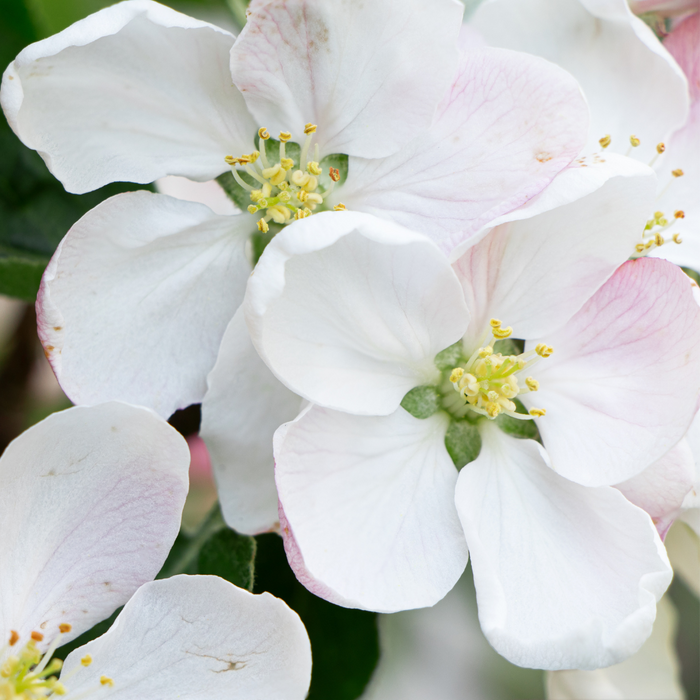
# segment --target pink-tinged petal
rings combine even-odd
[[[470,551],[482,630],[495,649],[511,662],[522,666],[555,670],[570,668],[593,669],[617,663],[636,652],[651,633],[656,604],[672,579],[672,572],[662,544],[648,515],[626,501],[619,491],[610,487],[587,488],[556,475],[546,462],[545,452],[537,442],[509,437],[491,423],[484,423],[482,430],[483,448],[478,458],[460,470],[455,499]]]
[[[167,418],[174,410],[201,401],[206,389],[206,376],[214,364],[223,332],[241,302],[250,267],[244,251],[253,220],[248,214],[237,216],[217,216],[205,206],[146,192],[117,195],[98,205],[75,224],[59,246],[44,275],[37,302],[38,330],[44,349],[64,391],[75,403],[90,404],[116,399],[150,407]]]
[[[668,597],[664,597],[658,604],[656,621],[651,635],[638,652],[622,663],[593,671],[568,670],[547,673],[546,686],[548,700],[628,700],[685,700],[685,695],[681,682],[679,661],[675,647],[678,614]]]
[[[452,499],[457,473],[443,443],[448,423],[446,414],[439,413],[420,421],[401,409],[386,417],[355,416],[311,406],[292,422],[281,427],[275,435],[276,482],[285,519],[281,523],[289,560],[299,579],[311,591],[339,605],[389,612],[433,605],[452,588],[466,567],[468,554]]]
[[[546,409],[547,414],[538,420],[538,426],[555,471],[575,482],[590,486],[619,483],[634,476],[659,459],[683,437],[696,411],[700,386],[700,308],[694,299],[689,278],[676,266],[662,260],[640,259],[625,263],[564,327],[543,339],[555,349],[552,356],[541,361],[531,372],[541,385],[537,393],[523,395],[523,401],[528,408],[534,406]]]
[[[309,122],[319,126],[315,138],[323,154],[342,153],[370,158],[383,157],[395,152],[418,132],[429,127],[438,103],[449,86],[457,66],[457,41],[463,9],[455,0],[377,0],[365,4],[340,0],[258,0],[250,4],[247,22],[231,52],[231,73],[252,114],[275,134],[280,131],[290,131],[295,141],[304,142],[304,125]]]
[[[550,60],[570,72],[581,85],[591,109],[591,121],[587,149],[599,150],[598,140],[608,134],[612,136],[612,148],[625,153],[632,133],[642,140],[635,153],[641,160],[648,161],[655,153],[655,145],[686,121],[688,108],[687,82],[677,64],[648,27],[628,9],[626,0],[490,0],[481,4],[471,21],[491,45],[528,52]]]
[[[278,501],[274,478],[274,466],[272,440],[275,430],[283,423],[293,419],[300,411],[301,399],[277,380],[259,357],[251,342],[241,308],[239,308],[224,334],[216,364],[207,378],[208,390],[202,402],[202,421],[201,432],[211,455],[223,515],[228,525],[239,532],[252,535],[275,529],[278,524]]]
[[[672,220],[675,211],[682,210],[685,217],[675,221],[665,236],[669,238],[674,233],[680,234],[682,245],[669,244],[655,250],[654,254],[681,265],[700,270],[700,183],[700,15],[694,15],[679,24],[667,38],[664,45],[676,59],[687,75],[691,97],[691,108],[687,123],[666,141],[666,150],[655,166],[659,174],[660,192],[654,207],[666,214],[668,220]],[[682,177],[673,177],[672,171],[683,170]]]
[[[604,162],[591,161],[588,166],[567,168],[541,195],[523,208],[538,212],[529,218],[521,218],[522,211],[503,218],[520,218],[499,225],[465,252],[452,266],[463,287],[472,316],[467,343],[475,345],[493,317],[498,318],[513,329],[516,337],[526,338],[539,337],[560,327],[574,314],[629,256],[639,241],[648,216],[648,203],[654,196],[656,179],[651,169],[631,159],[612,156]],[[589,188],[591,193],[578,199]]]
[[[350,157],[347,182],[333,193],[330,201],[342,201],[349,209],[365,211],[392,220],[429,235],[447,252],[495,218],[518,207],[543,190],[551,181],[579,152],[584,143],[588,117],[587,107],[576,83],[565,71],[538,58],[508,51],[488,49],[462,51],[458,75],[439,107],[433,126],[389,158],[368,160]]]
[[[637,14],[643,14],[652,12],[664,17],[671,17],[691,12],[696,12],[700,10],[700,0],[629,0],[630,8]]]
[[[178,532],[188,484],[189,451],[183,437],[149,410],[118,403],[109,403],[98,406],[73,408],[53,415],[26,431],[10,444],[0,460],[0,532],[0,558],[2,573],[0,604],[0,633],[5,644],[12,629],[18,631],[22,646],[33,630],[44,634],[44,648],[57,636],[59,623],[73,625],[66,641],[79,635],[125,603],[139,586],[153,578],[162,566]]]
[[[663,539],[673,522],[680,514],[683,502],[686,496],[693,488],[695,473],[695,461],[687,441],[682,440],[662,457],[633,478],[616,485],[629,501],[646,511],[651,517]]]
[[[366,415],[385,415],[394,412],[409,389],[440,379],[433,360],[436,354],[458,340],[466,330],[469,317],[459,283],[444,256],[430,240],[396,225],[371,216],[353,212],[327,212],[298,221],[273,238],[250,278],[246,299],[246,315],[253,341],[266,363],[284,384],[301,396],[326,407]]]
[[[176,576],[146,584],[133,596],[107,633],[72,652],[66,660],[62,674],[71,698],[95,690],[95,696],[117,697],[121,700],[160,700],[167,697],[185,700],[203,700],[207,698],[244,698],[248,700],[304,700],[311,678],[311,651],[307,633],[297,614],[282,601],[267,593],[254,595],[215,576]],[[113,688],[100,687],[101,675],[113,680]],[[85,668],[80,661],[88,653],[94,662]]]
[[[227,59],[235,37],[217,27],[191,18],[149,0],[131,0],[111,6],[79,21],[62,32],[25,48],[4,73],[0,101],[10,124],[24,144],[38,151],[51,171],[70,192],[83,193],[114,181],[150,182],[166,175],[181,175],[197,180],[209,180],[228,170],[223,157],[249,152],[256,127],[238,90],[232,84]]]

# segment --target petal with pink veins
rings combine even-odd
[[[234,80],[259,123],[274,132],[290,131],[296,141],[302,142],[305,123],[318,125],[315,139],[323,154],[342,153],[370,158],[385,157],[397,151],[417,133],[429,127],[438,103],[449,86],[457,66],[457,40],[461,25],[463,7],[453,0],[379,0],[363,3],[345,0],[258,0],[251,3],[246,25],[231,51],[231,70]]]
[[[38,332],[48,358],[64,391],[75,403],[90,404],[116,399],[151,407],[166,418],[177,409],[201,401],[206,389],[206,376],[214,364],[224,330],[242,300],[250,266],[244,250],[253,224],[250,215],[219,216],[203,205],[145,192],[121,194],[107,200],[83,216],[64,238],[44,274],[37,302]]]
[[[249,152],[256,127],[237,88],[232,84],[228,63],[234,36],[217,27],[191,18],[150,0],[129,0],[104,9],[68,27],[60,33],[26,47],[4,73],[0,101],[10,124],[24,144],[40,153],[50,170],[70,192],[83,193],[117,180],[148,183],[166,175],[181,175],[197,180],[209,180],[228,170],[224,157]]]
[[[663,545],[648,515],[628,502],[614,487],[585,488],[556,474],[547,463],[545,452],[537,442],[509,437],[487,421],[481,429],[483,444],[479,457],[459,471],[455,500],[471,555],[482,631],[495,649],[509,661],[522,666],[555,670],[570,668],[593,669],[617,663],[636,652],[651,633],[656,604],[671,581],[672,573]]]
[[[277,485],[285,522],[281,522],[290,564],[298,577],[312,592],[343,606],[390,612],[433,605],[452,588],[466,567],[468,554],[453,502],[457,472],[444,444],[448,421],[446,414],[438,413],[425,420],[416,419],[401,408],[387,417],[354,416],[310,405],[296,420],[281,427],[274,436]]]
[[[638,474],[664,455],[684,436],[696,411],[700,389],[700,308],[694,299],[690,280],[679,268],[666,261],[644,258],[623,264],[615,273],[565,326],[543,339],[555,349],[551,357],[542,360],[531,372],[539,382],[539,391],[522,396],[524,405],[547,409],[546,415],[536,420],[555,472],[587,486],[620,483]],[[536,342],[528,341],[526,350]]]

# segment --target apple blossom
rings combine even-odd
[[[5,700],[31,700],[60,696],[70,700],[116,696],[136,700],[163,697],[163,693],[192,700],[237,690],[249,698],[304,698],[310,681],[310,652],[308,639],[298,616],[269,594],[255,596],[213,576],[180,576],[149,583],[161,567],[176,536],[187,489],[188,449],[182,437],[149,410],[112,402],[90,408],[75,408],[51,416],[11,442],[1,459],[0,528],[3,534],[0,550],[0,696]],[[127,603],[108,633],[69,654],[64,664],[52,657],[55,650]]]
[[[270,369],[292,390],[313,403],[276,432],[274,443],[281,526],[290,563],[301,581],[314,593],[342,605],[392,611],[434,604],[456,583],[471,552],[483,632],[498,651],[517,664],[547,668],[594,668],[618,662],[635,651],[650,633],[655,604],[671,578],[665,553],[650,518],[609,486],[634,475],[670,450],[683,435],[695,411],[700,384],[697,346],[700,316],[687,276],[667,262],[646,259],[624,264],[656,182],[646,167],[613,157],[572,170],[523,211],[504,218],[493,231],[455,252],[452,266],[426,238],[357,213],[318,215],[283,232],[270,243],[249,281],[245,309],[253,342]],[[520,426],[535,416],[544,446],[499,431],[505,416]],[[496,318],[505,319],[526,342],[524,351],[499,351],[493,343],[514,333]],[[524,415],[513,401],[518,397],[531,411]],[[579,197],[584,182],[590,193]]]
[[[252,2],[246,26],[238,37],[147,0],[128,0],[89,16],[59,34],[25,48],[5,72],[0,98],[10,125],[27,146],[36,149],[69,191],[84,192],[115,180],[146,182],[171,174],[205,181],[232,169],[252,213],[218,217],[202,207],[143,192],[121,195],[103,203],[74,225],[46,271],[38,301],[40,336],[62,387],[75,402],[91,404],[111,397],[151,406],[163,415],[202,399],[223,332],[239,304],[250,267],[248,238],[257,225],[263,231],[273,222],[288,223],[319,208],[365,210],[431,234],[448,250],[495,217],[514,209],[541,191],[579,152],[589,116],[578,86],[566,72],[540,59],[498,49],[458,52],[462,7],[456,0],[380,0],[370,3],[310,0]],[[276,150],[268,136],[282,134]],[[289,139],[303,142],[294,151]]]

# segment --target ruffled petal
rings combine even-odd
[[[629,503],[612,487],[586,488],[562,478],[548,466],[544,452],[538,443],[506,436],[494,424],[486,423],[482,429],[483,446],[479,457],[460,470],[455,499],[471,555],[482,630],[497,652],[516,665],[553,670],[570,668],[593,669],[617,663],[636,652],[651,633],[656,604],[672,579],[672,572],[662,544],[647,513]]]
[[[613,155],[604,162],[591,161],[565,170],[542,194],[523,208],[534,215],[524,219],[522,209],[502,218],[510,221],[499,225],[464,253],[452,266],[463,286],[472,317],[468,340],[476,340],[488,326],[489,318],[499,318],[514,329],[515,336],[523,338],[539,337],[560,327],[575,313],[631,254],[648,217],[648,202],[655,195],[656,179],[651,169],[633,160]]]
[[[700,308],[694,299],[689,278],[676,266],[662,260],[640,259],[625,263],[564,327],[543,339],[555,349],[553,355],[541,361],[532,372],[540,386],[538,393],[523,395],[523,404],[547,409],[547,415],[537,420],[539,429],[555,470],[562,475],[584,485],[617,484],[632,477],[660,458],[682,438],[695,414],[700,388]]]
[[[269,367],[290,389],[313,402],[331,408],[359,414],[385,415],[394,411],[411,387],[433,383],[440,378],[433,361],[436,354],[458,340],[466,330],[469,316],[459,284],[447,261],[437,247],[424,237],[374,217],[352,212],[327,212],[298,221],[273,238],[251,276],[246,297],[246,315],[253,341]]]
[[[463,8],[452,0],[375,0],[365,3],[336,0],[264,0],[251,3],[247,22],[231,53],[231,72],[249,107],[260,123],[274,131],[291,131],[295,140],[302,143],[305,123],[318,125],[315,139],[323,154],[342,153],[370,158],[383,157],[395,152],[418,132],[429,127],[438,103],[449,86],[457,66],[457,43]]]
[[[399,152],[386,159],[349,158],[348,180],[330,196],[328,202],[342,201],[349,209],[369,212],[427,234],[447,252],[494,219],[518,207],[543,190],[559,172],[571,162],[583,146],[588,120],[588,109],[578,86],[568,73],[538,58],[508,51],[487,48],[462,52],[458,75],[438,109],[435,121],[429,131],[419,135]]]
[[[657,616],[651,636],[637,653],[622,663],[603,669],[592,671],[573,670],[548,672],[546,683],[548,700],[623,700],[633,698],[637,700],[682,700],[686,697],[681,684],[679,664],[675,648],[675,641],[678,614],[667,596],[659,602]]]
[[[214,364],[223,332],[241,302],[250,267],[244,251],[253,219],[247,214],[239,216],[217,216],[205,206],[143,191],[111,197],[80,219],[61,242],[44,275],[37,302],[38,332],[47,356],[65,393],[76,403],[89,404],[115,399],[150,407],[167,418],[174,410],[201,401],[206,389],[206,376]]]
[[[581,85],[592,111],[587,150],[599,150],[598,140],[608,134],[612,136],[612,147],[622,153],[629,147],[629,137],[634,133],[642,142],[635,151],[644,162],[653,156],[656,144],[685,122],[688,109],[687,81],[679,67],[648,26],[632,14],[624,0],[489,0],[477,9],[472,22],[491,45],[523,51],[541,56],[569,71]]]
[[[299,580],[314,593],[340,605],[387,612],[433,605],[452,588],[466,567],[468,553],[452,501],[457,473],[444,445],[448,419],[442,412],[420,421],[401,409],[386,417],[355,416],[311,406],[292,422],[281,427],[275,435],[276,480],[281,504],[281,525],[289,560]]]
[[[274,478],[274,466],[272,440],[275,430],[283,423],[291,420],[299,413],[301,400],[275,378],[259,357],[252,344],[245,323],[243,312],[239,309],[230,323],[222,340],[218,359],[207,380],[209,388],[202,402],[202,422],[200,433],[206,443],[211,459],[223,514],[228,525],[239,532],[252,535],[275,529],[278,524],[278,501]]]
[[[0,514],[2,578],[0,600],[0,632],[4,645],[13,629],[19,633],[21,646],[26,643],[32,630],[44,634],[44,648],[57,636],[59,623],[73,625],[64,641],[78,636],[125,603],[139,586],[154,577],[161,567],[177,535],[188,486],[189,451],[183,437],[149,410],[118,403],[110,403],[90,408],[78,407],[52,415],[11,442],[0,460]]]
[[[107,697],[113,694],[124,700],[160,700],[165,697],[192,700],[239,697],[248,700],[304,700],[310,683],[311,652],[307,633],[299,617],[280,600],[267,593],[254,595],[215,576],[176,576],[143,585],[127,604],[110,630],[104,635],[71,653],[66,659],[62,675],[71,697],[100,688],[95,694]],[[112,691],[100,687],[101,675],[113,680]],[[81,660],[88,653],[94,661],[89,667],[82,666]]]
[[[129,0],[109,7],[81,20],[60,33],[25,48],[4,73],[0,97],[3,109],[13,130],[26,145],[40,153],[50,170],[70,192],[83,193],[114,181],[148,183],[166,175],[181,175],[197,180],[210,180],[228,169],[223,157],[249,152],[256,127],[237,88],[232,85],[228,62],[234,37],[222,29],[194,19],[149,0]]]

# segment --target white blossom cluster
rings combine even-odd
[[[208,184],[205,192],[230,197],[224,210],[167,194],[140,190],[111,197],[87,213],[66,234],[44,274],[36,305],[39,337],[59,383],[76,407],[50,417],[16,439],[0,460],[0,699],[114,697],[123,700],[230,698],[295,700],[307,696],[312,654],[302,622],[280,599],[249,593],[213,576],[178,576],[153,582],[177,536],[187,485],[188,449],[166,420],[176,409],[202,403],[202,436],[211,455],[224,519],[239,534],[280,533],[294,575],[314,594],[340,606],[388,613],[433,607],[451,591],[471,560],[482,632],[496,651],[515,665],[547,670],[550,698],[638,698],[640,667],[662,683],[655,698],[682,697],[663,621],[654,626],[658,604],[674,574],[663,542],[675,520],[688,527],[692,557],[700,535],[700,419],[700,291],[685,269],[700,270],[700,14],[695,0],[485,0],[468,19],[458,0],[252,0],[239,37],[149,0],[124,0],[24,49],[4,73],[0,101],[11,128],[71,193],[86,193],[112,182],[150,183],[170,175]],[[452,698],[434,685],[411,691],[381,665],[366,698]],[[52,652],[126,604],[110,631],[69,655],[59,676]]]

